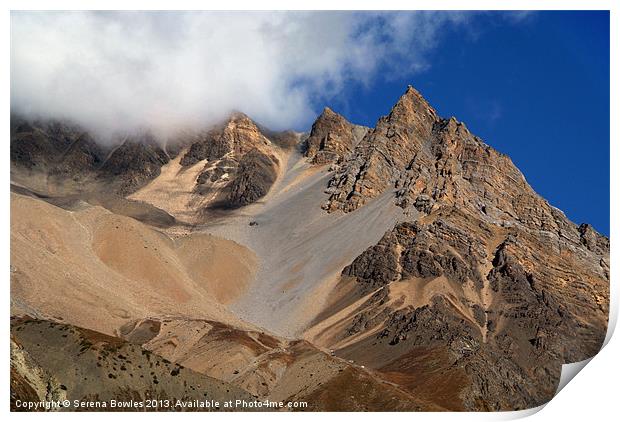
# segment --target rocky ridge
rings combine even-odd
[[[343,159],[365,135],[368,129],[362,126],[355,125],[347,121],[344,117],[326,107],[313,124],[309,136],[305,142],[305,151],[304,155],[314,164],[324,164],[337,162]]]
[[[452,405],[464,409],[498,410],[533,407],[549,400],[555,391],[561,364],[583,360],[596,354],[605,338],[609,308],[609,240],[585,224],[577,226],[535,193],[509,158],[486,145],[455,119],[441,119],[417,91],[410,86],[387,117],[383,117],[345,160],[328,183],[329,198],[323,207],[330,212],[353,212],[387,191],[408,216],[343,269],[332,307],[321,317],[323,322],[332,316],[332,328],[323,329],[317,340],[333,348],[341,346],[344,354],[378,368],[384,364],[389,377],[392,367],[409,368],[414,352],[429,348],[447,356],[443,367],[447,374],[457,368],[464,380]],[[424,376],[425,368],[418,363],[412,376]],[[333,321],[333,315],[346,315]]]

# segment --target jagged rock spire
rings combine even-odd
[[[310,134],[305,144],[305,155],[315,164],[323,164],[337,161],[343,157],[346,153],[350,152],[358,140],[366,133],[366,129],[357,126],[349,122],[341,115],[335,112],[328,107],[325,107],[314,123]]]

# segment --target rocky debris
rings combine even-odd
[[[304,154],[314,164],[324,164],[341,160],[345,154],[349,153],[357,143],[366,133],[368,129],[363,127],[354,125],[347,121],[344,117],[327,107],[326,106],[321,114],[314,123],[308,138],[306,139],[304,147],[305,149]]]

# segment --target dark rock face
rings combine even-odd
[[[238,207],[250,204],[265,196],[276,179],[277,175],[272,158],[262,153],[258,149],[253,149],[242,158],[236,177],[228,187],[229,191],[227,197],[228,203],[234,207]]]
[[[105,159],[105,150],[98,145],[87,131],[80,127],[67,122],[57,121],[29,121],[18,116],[11,116],[11,134],[10,153],[11,161],[14,165],[31,170],[49,171],[49,173],[73,177],[95,169]]]
[[[313,164],[324,164],[338,161],[351,151],[355,145],[357,140],[362,138],[366,131],[366,128],[359,127],[352,124],[339,114],[326,107],[314,123],[310,134],[305,143],[305,156],[308,157]]]
[[[129,194],[135,191],[151,180],[157,177],[161,171],[161,167],[169,161],[169,158],[165,151],[160,147],[152,137],[146,136],[138,139],[129,139],[113,151],[100,169],[98,177],[104,180],[110,180],[117,188],[116,190],[124,196]]]
[[[11,162],[16,167],[45,173],[59,181],[70,179],[81,181],[97,180],[110,185],[117,194],[128,195],[159,175],[161,166],[170,161],[168,156],[152,135],[141,134],[128,137],[118,146],[114,148],[102,146],[90,133],[77,125],[60,121],[30,121],[14,116],[12,120],[11,139]]]
[[[64,152],[57,165],[51,172],[54,175],[78,178],[85,173],[94,171],[100,167],[104,162],[106,153],[104,149],[96,143],[92,137],[87,133],[85,133],[79,138]]]
[[[183,153],[179,160],[182,167],[188,168],[206,160],[194,186],[189,189],[199,196],[216,197],[215,203],[205,206],[215,208],[236,208],[247,205],[263,197],[277,178],[277,149],[289,149],[297,145],[298,135],[292,132],[272,132],[258,127],[251,119],[240,113],[235,113],[224,123],[207,130],[183,132],[166,144],[147,132],[132,134],[119,141],[115,147],[104,147],[88,132],[79,126],[59,121],[30,121],[13,115],[11,119],[11,162],[15,169],[22,169],[47,175],[59,185],[71,180],[76,182],[71,188],[79,190],[97,189],[107,194],[129,196],[160,175],[162,167]],[[266,137],[265,133],[272,137],[275,143]]]
[[[359,282],[366,283],[373,289],[391,282],[415,277],[420,278],[433,278],[444,276],[449,280],[462,284],[471,279],[477,286],[482,287],[481,275],[474,269],[482,259],[482,245],[466,233],[442,219],[427,226],[421,226],[416,223],[403,223],[384,235],[377,245],[366,250],[343,270],[343,275],[356,277]]]
[[[214,136],[214,133],[208,132],[200,137],[201,139],[190,146],[189,150],[182,158],[180,162],[183,167],[191,166],[203,160],[214,160],[222,158],[227,153],[230,151],[231,147],[227,139],[220,136]]]
[[[274,162],[275,158],[267,156],[257,149],[253,149],[242,157],[233,180],[226,186],[225,203],[227,207],[236,208],[244,206],[255,202],[266,195],[278,176]]]

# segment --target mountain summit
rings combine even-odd
[[[313,124],[312,129],[305,143],[305,156],[309,158],[313,164],[324,164],[341,160],[346,154],[350,152],[353,148],[365,134],[368,128],[351,124],[341,115],[332,111],[329,107],[325,107],[323,111]]]

